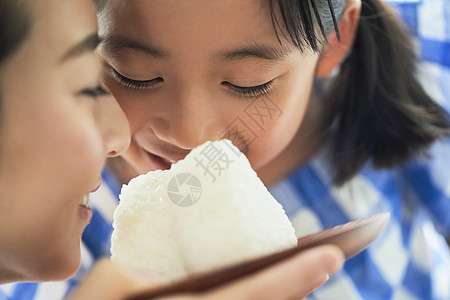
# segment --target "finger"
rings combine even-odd
[[[299,254],[288,260],[281,262],[274,266],[259,272],[255,275],[228,285],[217,290],[213,293],[203,295],[207,298],[212,296],[212,299],[280,299],[288,299],[295,297],[298,299],[305,297],[318,287],[327,281],[330,274],[335,272],[342,267],[344,259],[342,251],[337,247],[330,245],[325,245],[308,250]]]
[[[91,273],[69,297],[70,300],[92,299],[105,300],[123,299],[127,296],[147,290],[158,285],[159,280],[155,274],[148,271],[138,271],[116,264],[112,263],[107,259],[102,259],[95,267]]]

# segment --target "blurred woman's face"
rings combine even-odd
[[[194,147],[208,140],[227,138],[231,140],[245,153],[256,170],[264,166],[280,153],[293,138],[301,123],[309,98],[318,56],[308,51],[302,53],[285,40],[282,32],[277,36],[272,23],[268,1],[254,0],[211,1],[207,0],[176,0],[129,1],[109,0],[100,14],[100,34],[106,38],[100,52],[104,60],[103,79],[122,107],[130,123],[132,137],[131,146],[123,156],[141,173],[156,169],[168,169],[171,162],[181,159]]]
[[[90,220],[92,213],[85,201],[87,195],[98,187],[101,181],[101,171],[106,157],[121,152],[129,143],[129,128],[124,115],[113,98],[102,92],[98,85],[99,67],[94,51],[97,43],[97,30],[96,13],[91,0],[45,0],[41,1],[27,1],[33,10],[33,27],[28,37],[15,54],[2,65],[0,71],[2,97],[0,146],[0,282],[12,280],[47,280],[64,278],[74,273],[79,266],[80,254],[80,243],[82,232]]]

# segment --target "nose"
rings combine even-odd
[[[220,131],[220,113],[220,109],[214,105],[209,97],[202,96],[199,92],[193,92],[189,93],[179,90],[178,94],[171,96],[170,101],[166,101],[167,105],[157,110],[161,113],[155,115],[152,121],[152,128],[155,134],[160,140],[173,144],[179,148],[189,150],[209,140],[214,140],[218,139]]]
[[[110,157],[118,156],[127,149],[130,143],[130,127],[124,113],[115,99],[111,94],[105,99],[101,99],[98,103],[102,106],[98,108],[97,120],[98,124],[102,131],[102,135],[105,146],[107,156]]]

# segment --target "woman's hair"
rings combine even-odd
[[[428,96],[418,81],[416,70],[418,59],[406,28],[380,0],[362,0],[361,13],[353,48],[339,68],[339,73],[333,81],[324,99],[324,118],[323,129],[329,132],[331,139],[330,158],[333,181],[340,185],[352,177],[370,160],[375,168],[389,168],[405,162],[416,155],[426,153],[427,148],[435,141],[450,134],[450,118],[447,112]],[[306,46],[319,53],[321,44],[326,43],[326,37],[332,30],[337,30],[336,21],[341,18],[345,7],[345,0],[271,0],[272,18],[275,29],[280,29],[279,22],[283,22],[290,40],[301,50]],[[275,8],[280,10],[282,20],[276,20]]]
[[[31,16],[26,8],[23,0],[0,0],[0,66],[3,65],[4,61],[19,48],[21,44],[26,38],[31,28]]]
[[[28,35],[32,27],[31,16],[26,8],[25,1],[21,0],[0,0],[0,80],[1,78],[1,72],[4,62],[17,50]],[[1,124],[1,85],[0,81],[0,126]]]

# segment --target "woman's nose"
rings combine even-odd
[[[102,99],[101,103],[102,107],[98,108],[102,110],[98,115],[98,124],[102,131],[102,135],[105,146],[107,156],[110,157],[118,156],[127,149],[130,143],[130,127],[124,113],[115,99],[111,94],[110,96],[106,96],[110,99]]]

